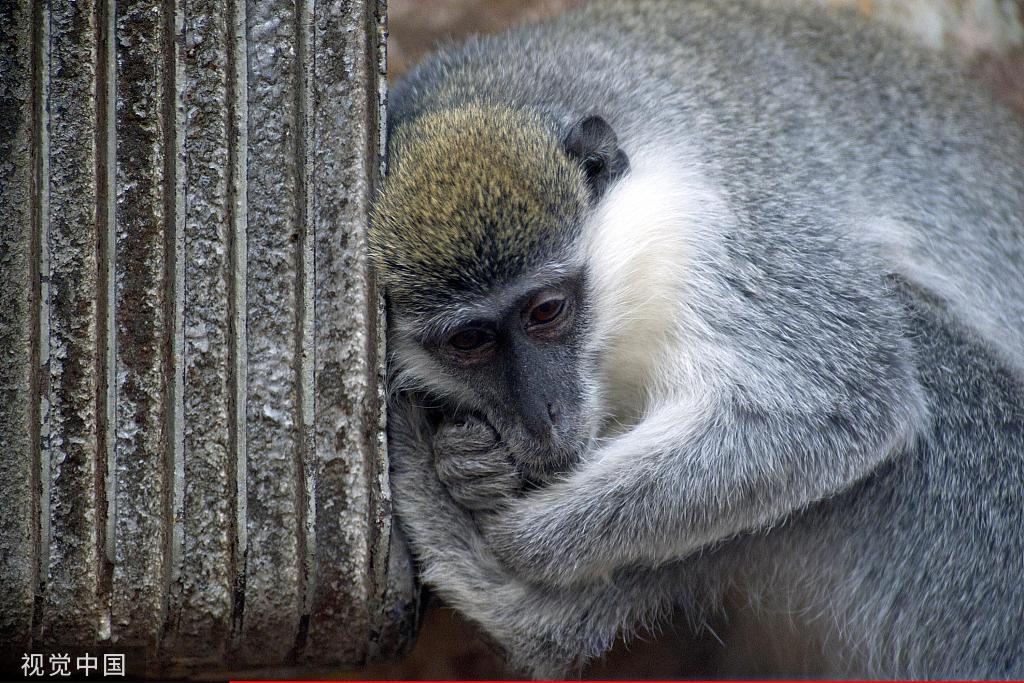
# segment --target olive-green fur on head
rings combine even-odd
[[[583,173],[563,150],[553,130],[536,114],[499,105],[473,104],[449,110],[428,113],[400,126],[390,142],[390,171],[374,208],[370,232],[371,256],[393,301],[416,308],[439,302],[447,296],[483,295],[497,283],[508,281],[551,258],[576,236],[588,196]]]

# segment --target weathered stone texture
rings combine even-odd
[[[114,39],[116,60],[115,91],[116,190],[114,263],[115,423],[113,486],[108,487],[114,498],[113,552],[111,612],[118,643],[155,645],[163,624],[152,617],[161,613],[166,600],[165,562],[169,529],[169,475],[167,461],[179,450],[171,431],[173,354],[166,353],[173,323],[167,307],[176,292],[167,279],[176,231],[169,199],[173,191],[175,146],[168,139],[174,128],[174,75],[166,53],[174,46],[166,29],[165,3],[158,0],[119,0],[116,4]]]
[[[337,0],[317,4],[313,35],[313,147],[308,166],[316,170],[312,179],[313,210],[312,221],[316,228],[316,400],[315,433],[317,460],[316,523],[318,578],[316,607],[311,616],[307,652],[314,653],[341,639],[343,624],[352,623],[369,630],[372,585],[365,577],[373,573],[376,549],[371,525],[358,523],[379,504],[378,461],[351,457],[352,453],[377,450],[372,442],[379,419],[380,402],[372,382],[377,349],[372,335],[378,327],[375,293],[370,284],[363,227],[369,201],[374,158],[363,152],[376,146],[375,129],[352,124],[375,109],[376,89],[357,75],[375,67],[371,36],[358,29],[369,21],[363,3]],[[366,643],[348,642],[345,649],[335,652],[339,660],[364,658]],[[341,563],[329,562],[333,548],[345,548]],[[332,186],[349,188],[344,196],[329,191]],[[358,131],[355,140],[343,131]],[[347,146],[339,136],[347,136]]]
[[[33,9],[28,1],[4,0],[0,2],[0,281],[5,289],[0,308],[0,498],[4,506],[0,522],[0,574],[4,587],[0,594],[0,641],[23,646],[29,642],[37,556],[33,550],[37,529],[33,493],[36,466],[34,456],[38,447],[31,425],[37,419],[33,403],[34,362],[33,354],[35,291],[33,272],[35,253],[33,183],[35,159],[33,149],[34,88],[32,50]]]
[[[383,6],[372,0],[176,0],[53,0],[44,4],[0,0],[0,271],[9,303],[0,308],[0,494],[5,500],[0,529],[0,655],[18,648],[105,645],[141,648],[149,675],[187,676],[201,670],[302,673],[398,653],[410,630],[414,596],[408,557],[392,536],[383,425],[381,307],[365,258],[368,204],[381,160]]]
[[[41,503],[49,524],[42,534],[46,569],[41,628],[44,643],[91,642],[99,636],[101,618],[98,533],[104,524],[98,492],[104,489],[98,478],[98,372],[97,303],[100,292],[98,277],[98,237],[101,227],[97,219],[97,113],[98,9],[92,1],[55,1],[48,7],[47,84],[47,116],[43,154],[47,156],[47,207],[41,275],[44,285],[43,317],[47,319],[48,338],[42,342],[49,352],[44,355],[43,421],[44,490]]]
[[[834,3],[850,5],[871,18],[897,27],[930,47],[950,46],[969,55],[981,51],[1002,51],[1024,44],[1024,6],[1017,0],[843,0]]]
[[[181,48],[183,71],[182,95],[184,118],[182,132],[184,187],[184,300],[184,352],[181,360],[184,374],[181,488],[183,526],[180,559],[173,568],[169,643],[184,652],[192,652],[195,661],[222,661],[231,635],[235,584],[239,563],[237,524],[237,469],[243,446],[244,422],[236,421],[240,377],[234,368],[240,349],[236,318],[240,284],[236,272],[239,245],[244,246],[242,215],[236,208],[239,153],[238,58],[235,44],[234,3],[221,0],[190,1],[184,11],[184,43]]]
[[[249,337],[247,383],[247,438],[248,442],[247,507],[246,602],[242,622],[242,647],[252,658],[281,659],[295,646],[306,576],[301,565],[305,550],[303,450],[305,446],[301,365],[305,349],[301,321],[303,310],[304,183],[302,177],[304,148],[300,114],[304,88],[298,58],[302,51],[300,3],[248,2],[247,6],[248,110],[248,212],[247,333]]]

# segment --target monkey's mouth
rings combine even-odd
[[[542,486],[565,477],[576,468],[590,447],[591,439],[589,431],[580,438],[575,435],[544,443],[533,441],[521,448],[512,448],[514,465],[527,483],[536,486]]]

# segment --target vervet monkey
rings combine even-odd
[[[678,608],[697,615],[738,589],[764,611],[791,614],[824,634],[842,672],[881,676],[1024,677],[1024,127],[945,62],[849,15],[748,3],[667,1],[595,2],[553,21],[443,50],[394,87],[388,124],[390,173],[374,208],[370,249],[389,300],[391,453],[396,508],[426,582],[502,646],[513,664],[540,676],[558,676],[607,650],[615,639]]]

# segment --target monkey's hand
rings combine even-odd
[[[502,508],[521,490],[522,480],[494,430],[480,419],[470,416],[454,421],[444,421],[433,437],[434,466],[438,477],[454,500],[463,507],[474,512],[491,512]]]
[[[452,499],[431,461],[434,436],[416,407],[400,395],[389,405],[389,452],[395,508],[413,554],[417,557],[421,577],[449,604],[480,626],[506,653],[513,666],[540,678],[561,678],[575,668],[609,649],[617,636],[629,632],[641,619],[650,624],[666,613],[676,599],[681,600],[692,578],[679,566],[622,573],[610,581],[568,589],[536,585],[509,574],[486,546],[474,514]],[[472,443],[467,436],[477,428],[453,429],[444,439],[465,438],[460,444]]]

